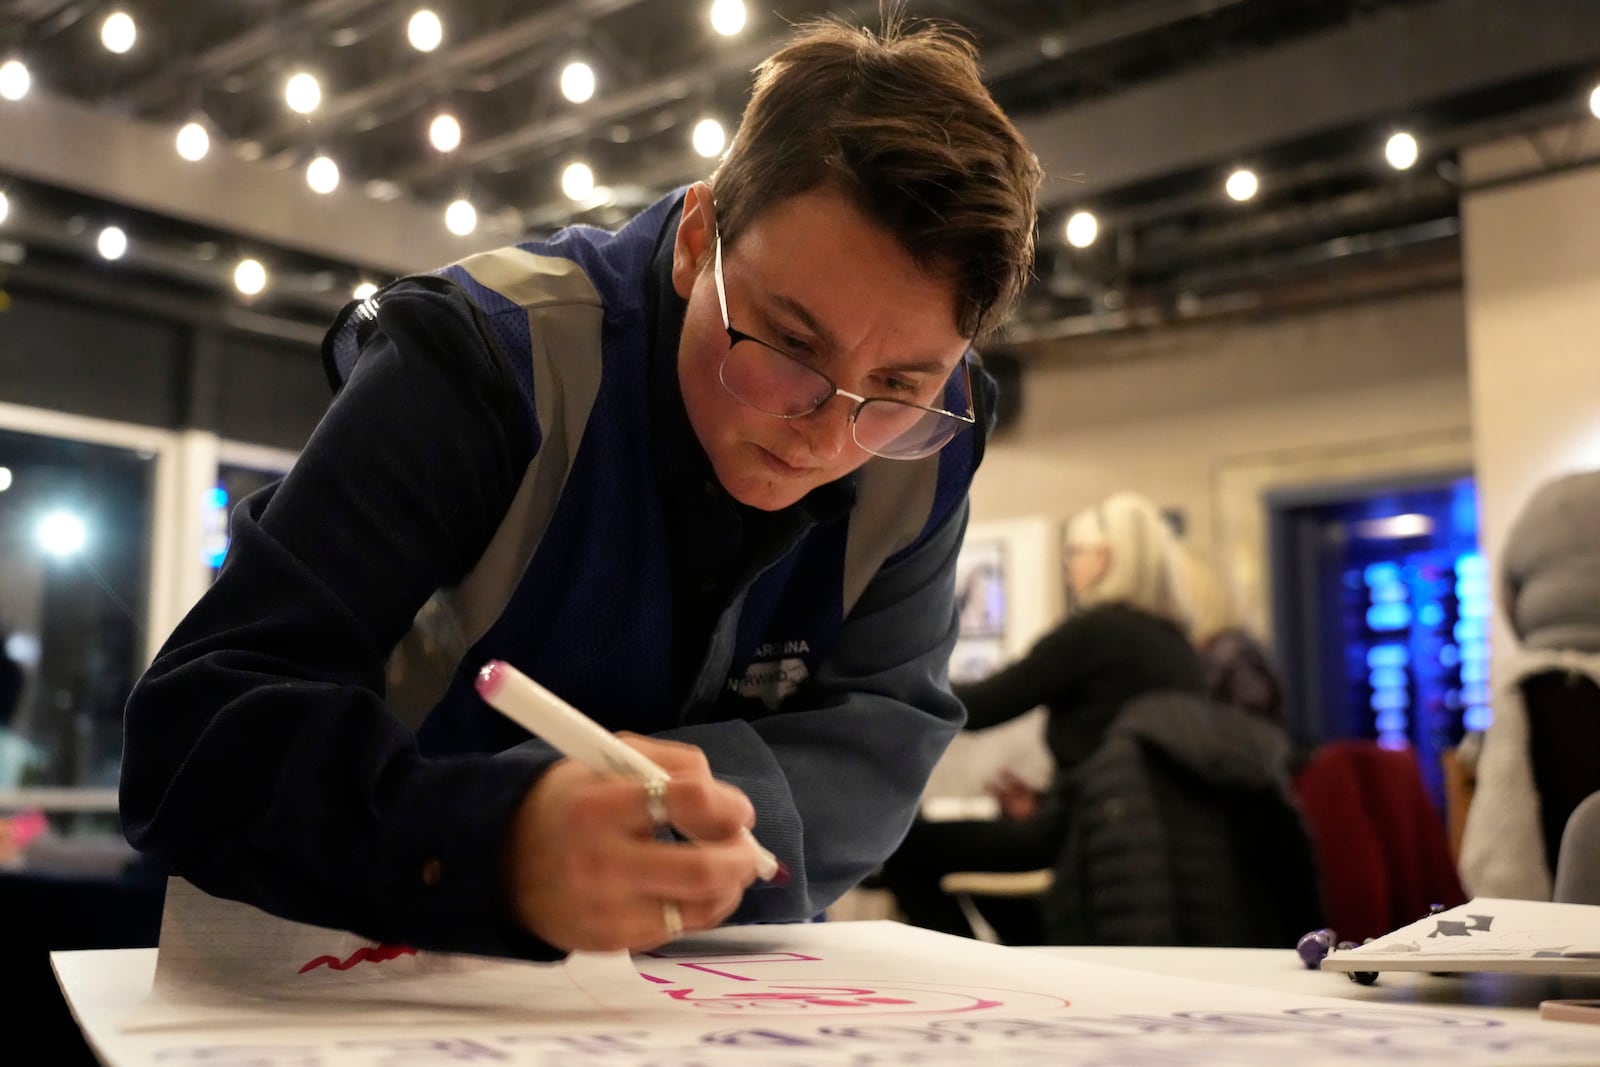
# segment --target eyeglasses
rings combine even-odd
[[[734,328],[729,321],[718,234],[714,258],[714,278],[722,319],[730,344],[719,369],[720,382],[731,396],[752,408],[780,418],[791,419],[810,415],[838,394],[855,402],[848,419],[855,444],[873,455],[892,460],[915,460],[934,454],[951,441],[962,429],[975,423],[971,375],[965,357],[960,364],[967,403],[965,415],[892,397],[866,397],[839,388],[832,380],[791,353]]]

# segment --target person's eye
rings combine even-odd
[[[808,356],[813,352],[809,341],[802,337],[779,330],[776,335],[774,343],[785,352],[798,357]]]

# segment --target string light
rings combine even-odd
[[[310,161],[306,170],[307,185],[316,193],[324,195],[331,193],[338,187],[340,180],[340,171],[335,161],[324,155],[320,155]]]
[[[584,103],[593,97],[596,87],[596,79],[592,66],[582,61],[574,61],[567,64],[563,69],[560,76],[560,88],[563,95],[568,101],[575,103]]]
[[[418,52],[429,53],[438,48],[443,38],[443,25],[438,15],[430,9],[420,9],[411,16],[407,26],[408,41]]]
[[[97,250],[102,257],[110,262],[122,258],[128,248],[128,238],[123,230],[115,226],[108,226],[100,231],[97,240]]]
[[[131,50],[137,40],[137,27],[131,16],[125,12],[118,10],[107,16],[101,26],[101,40],[106,49],[117,54],[124,54]]]
[[[588,165],[582,162],[574,162],[565,167],[561,176],[561,186],[564,193],[570,200],[581,201],[593,193],[595,185],[594,173]]]
[[[430,142],[436,150],[446,153],[454,151],[460,145],[462,138],[462,130],[458,121],[452,114],[442,113],[434,118],[429,128],[429,136]]]
[[[477,212],[471,203],[464,199],[458,199],[447,207],[445,215],[446,226],[449,232],[457,236],[468,236],[477,229]]]
[[[1225,185],[1226,192],[1233,200],[1241,202],[1249,200],[1255,196],[1259,189],[1259,180],[1254,172],[1245,168],[1240,168],[1232,172],[1227,179]]]
[[[1093,213],[1086,211],[1077,211],[1070,216],[1065,226],[1065,237],[1069,244],[1076,248],[1083,249],[1090,247],[1098,237],[1098,220]]]
[[[179,129],[176,139],[176,149],[181,158],[190,162],[197,162],[205,158],[209,151],[210,143],[209,135],[204,126],[197,122],[189,122]]]
[[[305,72],[300,72],[293,75],[287,82],[285,88],[285,100],[290,109],[301,114],[309,114],[317,109],[320,104],[322,94],[320,84],[314,76]]]
[[[723,36],[732,36],[739,33],[746,25],[747,13],[743,0],[713,0],[710,9],[710,20],[714,31]]]
[[[1385,156],[1389,164],[1396,170],[1406,170],[1415,164],[1419,157],[1419,146],[1415,138],[1409,133],[1401,131],[1393,134],[1388,140],[1385,146]]]
[[[246,258],[237,264],[234,274],[234,285],[241,294],[248,296],[258,295],[265,290],[268,280],[268,274],[263,264],[252,258]]]
[[[697,154],[704,158],[712,158],[721,155],[726,143],[726,134],[721,122],[714,118],[704,118],[695,125],[692,132],[692,144]]]
[[[31,75],[25,64],[18,60],[12,59],[0,64],[0,98],[13,102],[19,101],[27,95],[31,86]]]

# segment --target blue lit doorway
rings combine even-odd
[[[1488,636],[1490,581],[1479,547],[1475,481],[1463,473],[1395,484],[1286,492],[1269,497],[1275,641],[1283,666],[1296,738],[1306,745],[1342,738],[1370,738],[1386,747],[1413,749],[1434,804],[1444,810],[1441,755],[1460,741],[1463,731],[1488,725]]]

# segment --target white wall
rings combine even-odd
[[[1265,631],[1268,625],[1261,494],[1277,488],[1462,469],[1472,462],[1463,301],[1460,291],[1433,291],[1265,320],[1238,319],[1118,337],[1089,338],[1063,343],[1061,360],[1035,359],[1024,371],[1022,418],[992,442],[971,494],[975,522],[1035,514],[1063,518],[1111,492],[1130,488],[1184,514],[1189,544],[1219,568],[1244,621]]]
[[[1473,422],[1476,440],[1483,542],[1492,565],[1516,512],[1538,484],[1561,473],[1600,467],[1600,169],[1592,168],[1468,195],[1463,204]],[[1491,147],[1464,161],[1466,173],[1492,165],[1499,148]],[[1503,664],[1507,634],[1498,630],[1494,658]]]

